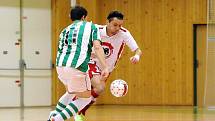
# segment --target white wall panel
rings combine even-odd
[[[51,71],[47,70],[27,70],[25,71],[24,86],[24,105],[27,106],[50,106],[51,104]]]
[[[50,68],[51,64],[51,1],[49,0],[37,0],[36,2],[32,0],[23,0],[23,42],[24,40],[23,49],[23,53],[27,68]]]
[[[19,84],[21,83],[15,83],[20,81],[20,74],[19,70],[0,70],[0,107],[16,107],[20,106],[20,88]]]
[[[20,26],[20,17],[19,0],[1,0],[0,3],[0,61],[0,69],[3,68],[11,69],[18,68],[19,68],[20,49],[20,45],[18,45],[18,39],[20,39],[20,34],[19,30]]]

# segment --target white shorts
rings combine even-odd
[[[57,67],[56,70],[57,68],[58,77],[65,86],[67,86],[69,92],[82,92],[91,90],[91,84],[88,74],[80,71],[77,69],[70,67]]]

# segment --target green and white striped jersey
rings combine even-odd
[[[61,66],[77,68],[79,70],[83,72],[86,72],[88,69],[88,63],[90,59],[92,49],[94,40],[101,40],[98,28],[92,23],[91,22],[81,21],[77,20],[79,21],[75,21],[70,25],[64,29],[61,33],[59,37],[58,50],[56,61],[56,66],[62,67]]]

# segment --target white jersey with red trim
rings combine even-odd
[[[136,42],[132,36],[129,31],[124,28],[121,28],[117,34],[111,37],[107,35],[106,29],[106,25],[104,26],[98,25],[99,31],[100,31],[100,35],[102,43],[102,46],[104,50],[106,61],[108,65],[109,69],[109,72],[112,72],[124,49],[125,44],[129,47],[131,51],[136,51],[134,50],[138,49],[138,46]],[[95,61],[96,61],[96,65],[100,68],[101,68],[101,66],[98,60],[94,58],[91,59]]]

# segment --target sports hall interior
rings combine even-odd
[[[21,35],[26,27],[22,27],[29,18],[21,7],[29,6],[26,8],[42,9],[46,9],[46,5],[41,2],[47,1],[50,12],[50,21],[48,21],[50,29],[50,45],[50,56],[51,63],[48,68],[36,69],[32,69],[30,73],[42,73],[41,79],[48,69],[50,78],[49,93],[49,102],[41,105],[38,104],[34,105],[29,104],[25,105],[25,98],[31,94],[23,94],[25,87],[32,84],[24,84],[27,78],[22,78],[27,72],[20,69],[20,76],[18,80],[21,80],[18,91],[22,88],[17,99],[19,104],[15,106],[7,106],[0,102],[0,121],[42,121],[47,120],[50,111],[54,109],[60,97],[65,93],[65,89],[63,85],[59,80],[56,72],[55,63],[59,35],[63,28],[72,23],[69,17],[70,10],[73,2],[84,7],[88,10],[88,20],[98,24],[105,25],[108,13],[113,10],[118,10],[124,13],[124,22],[123,26],[130,31],[143,53],[140,59],[140,62],[134,65],[130,63],[129,59],[133,54],[126,45],[126,47],[115,69],[110,75],[107,81],[105,92],[98,98],[96,102],[87,112],[86,117],[86,121],[215,121],[215,25],[215,0],[20,0],[14,5],[12,0],[3,0],[0,4],[0,8],[20,6],[20,38],[19,45],[23,46],[22,39],[26,38]],[[111,82],[117,79],[124,79],[128,84],[128,92],[126,96],[118,98],[113,96],[110,92],[109,87]],[[0,81],[6,78],[12,78],[6,76],[0,64]],[[43,92],[39,94],[40,99],[35,99],[33,95],[28,100],[38,100],[42,99]],[[4,92],[2,85],[1,97],[7,97]],[[39,60],[41,64],[47,58],[41,58]],[[40,79],[40,77],[31,76],[30,78],[34,78]],[[1,54],[6,52],[0,48]],[[31,46],[35,46],[30,43],[25,42]],[[34,52],[38,55],[38,51]],[[2,54],[1,58],[5,57]]]

